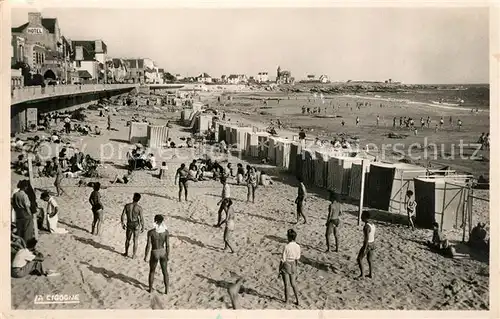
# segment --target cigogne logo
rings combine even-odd
[[[43,295],[36,295],[34,300],[34,304],[76,304],[80,303],[80,298],[79,294],[47,294]]]

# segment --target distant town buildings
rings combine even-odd
[[[330,83],[330,80],[328,76],[326,75],[321,75],[319,78],[320,83]]]
[[[197,82],[200,83],[212,83],[212,77],[206,73],[201,73],[196,79]]]
[[[259,72],[255,78],[256,82],[259,83],[264,83],[269,81],[269,77],[268,72]]]
[[[22,69],[23,84],[30,85],[43,85],[47,82],[54,81],[61,83],[122,83],[126,82],[141,83],[163,83],[163,72],[150,58],[130,59],[125,59],[118,57],[108,57],[107,46],[103,40],[71,40],[62,35],[63,34],[56,18],[43,18],[40,12],[28,12],[28,22],[20,26],[11,28],[12,35],[11,40],[11,68],[17,70]],[[14,82],[18,81],[17,77]]]
[[[291,75],[291,72],[286,70],[281,70],[281,68],[279,65],[277,69],[276,82],[278,84],[292,84],[296,81],[295,80]]]

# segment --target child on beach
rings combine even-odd
[[[54,184],[55,187],[57,192],[57,196],[61,196],[63,194],[67,195],[67,194],[63,189],[61,186],[61,183],[63,178],[63,174],[62,170],[61,165],[57,164],[56,165],[55,169],[56,173]]]
[[[376,228],[374,224],[370,223],[370,213],[367,211],[363,211],[361,218],[365,224],[363,228],[363,244],[358,254],[357,260],[359,268],[361,273],[358,279],[362,279],[364,276],[364,272],[362,262],[366,256],[368,262],[369,268],[369,273],[366,277],[372,278],[373,255],[375,247],[374,248],[375,240],[375,232]]]
[[[47,202],[47,206],[45,214],[45,218],[47,221],[47,228],[50,233],[64,234],[68,232],[65,229],[57,227],[59,218],[58,216],[59,208],[57,203],[54,198],[50,196],[48,192],[41,193],[41,200]]]
[[[332,231],[335,239],[335,245],[336,247],[335,252],[338,252],[338,248],[339,244],[338,239],[338,228],[340,225],[340,220],[339,218],[342,213],[341,205],[338,201],[337,195],[332,191],[330,194],[330,204],[328,207],[328,214],[326,224],[326,242],[327,248],[325,252],[330,252],[330,238]]]
[[[307,193],[305,186],[303,182],[302,178],[299,178],[298,194],[296,199],[295,201],[297,209],[296,216],[297,218],[296,223],[298,223],[301,216],[304,220],[304,224],[306,224],[306,218],[303,211],[303,205],[306,199]]]
[[[299,304],[298,292],[296,286],[296,276],[298,264],[298,261],[301,257],[301,249],[299,245],[295,242],[297,234],[293,229],[288,229],[287,234],[288,244],[284,248],[279,268],[279,273],[282,278],[284,285],[285,303],[288,303],[288,283],[290,283],[296,299],[296,305],[300,305]]]
[[[226,212],[226,218],[225,220],[221,222],[221,225],[225,223],[224,236],[223,234],[224,246],[224,251],[230,250],[230,253],[234,253],[234,250],[232,244],[231,246],[232,238],[232,232],[233,234],[235,224],[234,223],[234,212],[231,208],[232,204],[232,200],[228,198],[227,200],[226,198],[226,204],[223,206],[227,207]]]
[[[100,227],[103,221],[103,207],[99,191],[101,188],[100,182],[96,182],[93,186],[93,191],[89,198],[89,203],[91,204],[91,208],[93,215],[93,219],[91,233],[93,235],[100,235]]]
[[[225,209],[226,211],[226,216],[228,208],[227,205],[230,198],[230,188],[226,178],[222,176],[220,180],[223,186],[222,190],[221,199],[221,200],[216,204],[221,206],[219,206],[218,215],[218,219],[217,224],[214,226],[219,228],[222,224],[222,213]]]
[[[159,263],[162,271],[165,288],[165,294],[168,294],[168,288],[169,280],[167,264],[169,257],[169,234],[164,222],[164,217],[161,215],[155,215],[154,220],[154,228],[148,231],[147,236],[147,244],[146,244],[144,261],[146,262],[151,247],[151,253],[149,263],[149,294],[153,291],[154,278],[157,265]]]
[[[411,227],[413,231],[415,229],[414,225],[414,221],[417,203],[414,201],[413,196],[413,191],[409,190],[408,190],[406,194],[406,198],[405,205],[408,217],[409,223],[409,227]]]
[[[244,176],[245,174],[243,166],[241,163],[238,163],[237,166],[237,179],[236,177],[237,183],[238,185],[242,183],[243,183]]]
[[[252,199],[252,203],[255,203],[255,193],[257,186],[257,175],[255,169],[256,168],[250,167],[248,168],[247,177],[247,189],[248,187],[247,196],[247,204],[250,200],[250,196]]]

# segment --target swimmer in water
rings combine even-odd
[[[154,220],[154,228],[148,231],[147,236],[147,244],[145,250],[145,255],[144,260],[146,263],[150,248],[151,248],[151,253],[149,263],[149,288],[148,293],[153,291],[154,278],[157,265],[159,262],[163,275],[165,290],[165,294],[168,294],[168,285],[169,281],[167,265],[169,257],[169,234],[164,222],[164,217],[161,215],[155,215]]]

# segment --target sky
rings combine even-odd
[[[305,78],[309,73],[318,76],[325,73],[333,81],[361,80],[382,81],[389,79],[405,83],[426,84],[489,83],[489,17],[487,8],[309,8],[195,9],[168,8],[148,9],[42,8],[42,16],[46,18],[57,18],[63,35],[73,40],[94,40],[101,39],[107,44],[109,56],[130,58],[137,57],[147,57],[153,59],[159,67],[171,73],[192,76],[205,72],[214,77],[219,77],[223,74],[240,74],[255,75],[259,72],[269,72],[270,76],[275,75],[278,65],[285,70],[289,70],[296,79]],[[12,25],[17,26],[27,22],[29,9],[18,9],[12,11]]]

